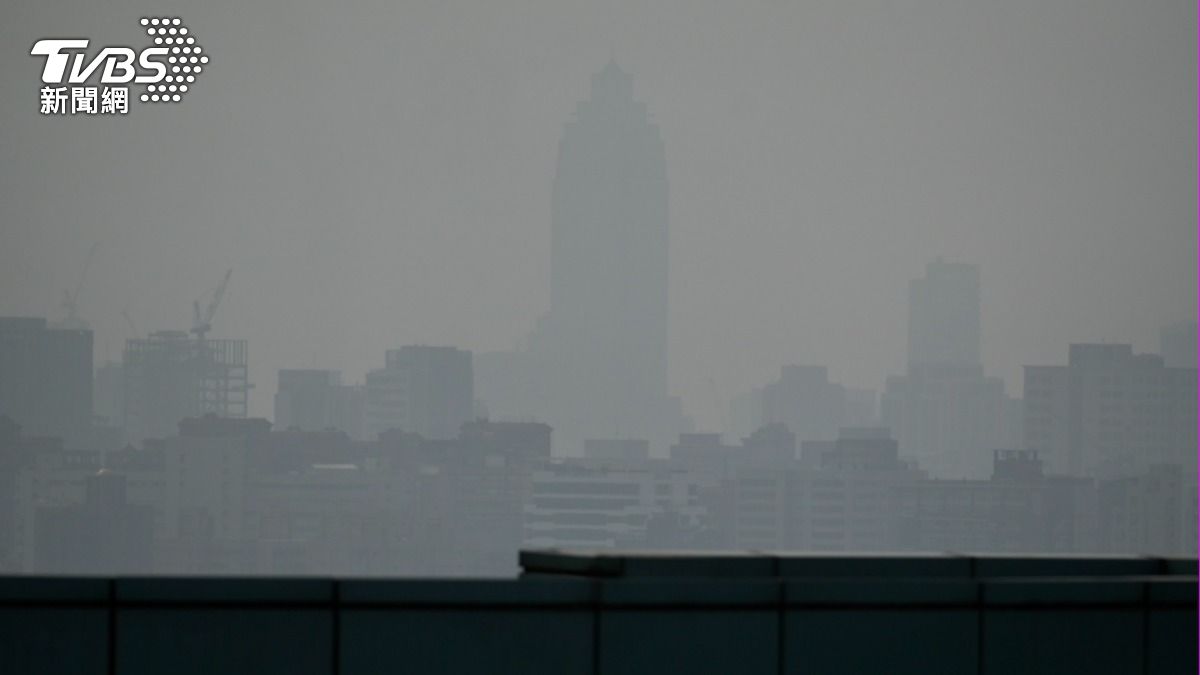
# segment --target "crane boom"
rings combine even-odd
[[[206,325],[211,322],[226,290],[232,271],[230,268],[222,279],[215,292],[212,300],[206,309],[205,318]]]
[[[202,313],[199,300],[193,301],[193,324],[192,331],[198,340],[203,340],[210,329],[216,311],[224,295],[232,273],[232,269],[228,269],[215,291],[211,300]]]
[[[130,332],[130,337],[136,338],[138,335],[136,327],[127,309],[121,311],[121,313],[125,320],[129,328]]]
[[[61,304],[66,314],[63,325],[70,328],[82,328],[87,326],[78,315],[78,299],[85,282],[94,255],[99,245],[98,240],[90,246],[80,273],[79,280],[73,290],[64,290],[64,296]]]

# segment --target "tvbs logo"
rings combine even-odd
[[[107,46],[90,58],[87,54],[89,39],[42,39],[33,44],[30,55],[45,57],[42,73],[41,114],[124,114],[128,112],[129,90],[127,84],[146,85],[138,100],[147,103],[180,103],[209,61],[209,57],[179,18],[141,18],[140,23],[154,43],[138,51],[126,46]]]

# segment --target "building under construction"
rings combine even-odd
[[[127,442],[139,443],[148,438],[161,438],[175,434],[182,419],[211,413],[220,417],[243,418],[247,416],[248,383],[247,340],[197,338],[185,331],[158,331],[143,339],[127,339],[124,354],[124,427]]]

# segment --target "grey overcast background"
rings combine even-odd
[[[119,358],[130,314],[139,332],[189,326],[192,300],[213,289],[227,267],[235,271],[211,335],[250,339],[253,415],[270,417],[276,368],[339,367],[350,382],[382,363],[384,349],[412,343],[448,344],[483,352],[518,346],[548,305],[551,181],[563,126],[610,55],[634,77],[635,91],[661,128],[667,154],[671,214],[670,385],[701,428],[719,429],[729,396],[774,378],[784,363],[827,364],[835,381],[876,388],[904,368],[907,283],[935,256],[981,265],[984,366],[1019,394],[1021,365],[1065,363],[1069,341],[1121,341],[1154,352],[1160,324],[1196,318],[1196,4],[1182,0],[822,2],[277,2],[83,2],[11,0],[0,7],[0,313],[61,317],[61,293],[75,285],[89,245],[100,242],[80,298],[81,313],[96,332],[96,363]],[[97,45],[145,45],[141,16],[181,16],[214,60],[181,105],[132,107],[124,119],[43,118],[38,112],[41,60],[27,54],[43,37],[88,37]]]

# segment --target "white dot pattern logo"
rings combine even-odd
[[[178,17],[146,17],[140,19],[140,25],[145,28],[146,34],[152,38],[155,45],[169,48],[167,75],[164,81],[168,83],[183,82],[194,83],[196,79],[195,75],[202,71],[201,64],[209,64],[209,58],[202,48],[196,41],[194,36]],[[179,103],[190,89],[189,85],[159,84],[150,84],[139,98],[141,102],[156,103]]]

